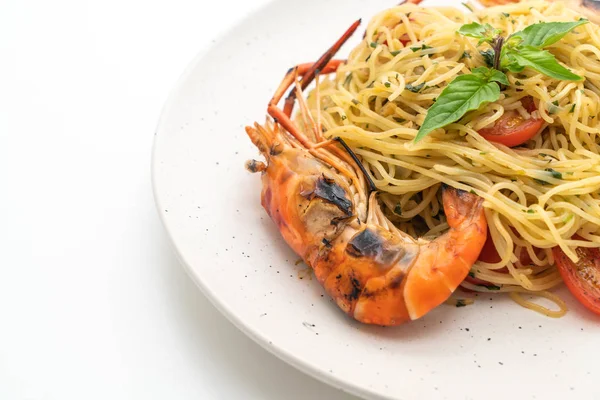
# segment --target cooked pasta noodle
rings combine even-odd
[[[477,262],[469,275],[493,285],[463,283],[464,288],[480,292],[508,292],[519,304],[551,316],[560,316],[567,310],[563,301],[547,291],[561,283],[562,279],[555,266],[551,249],[558,245],[572,261],[577,261],[576,247],[600,247],[600,125],[597,120],[600,112],[600,28],[591,23],[580,26],[548,49],[560,62],[585,79],[580,81],[559,81],[528,68],[519,73],[507,73],[510,84],[502,93],[499,100],[467,114],[460,120],[434,132],[416,144],[414,139],[429,109],[447,84],[456,77],[486,64],[476,40],[456,33],[463,24],[473,22],[488,23],[509,35],[537,22],[576,21],[581,17],[561,4],[535,1],[508,5],[469,13],[453,8],[423,8],[409,4],[386,10],[371,20],[364,39],[351,53],[346,64],[331,78],[323,78],[307,98],[312,115],[323,128],[326,137],[341,137],[351,144],[371,174],[390,217],[402,230],[414,236],[436,235],[447,228],[440,198],[442,184],[473,192],[484,198],[489,231],[500,260],[494,263]],[[478,130],[492,125],[509,110],[515,110],[524,118],[536,117],[544,120],[544,131],[520,147],[512,148],[490,142],[478,135]],[[555,302],[561,310],[553,311],[525,300],[520,293],[538,294]],[[526,97],[532,97],[538,109],[530,114],[523,102]]]

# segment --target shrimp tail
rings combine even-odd
[[[444,210],[450,229],[445,234],[423,247],[417,262],[410,272],[404,288],[404,293],[407,299],[407,308],[412,319],[417,319],[447,299],[464,279],[477,259],[487,237],[487,224],[483,210],[483,199],[473,194],[447,186],[443,190],[443,200]]]

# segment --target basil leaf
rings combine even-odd
[[[556,79],[563,80],[577,81],[582,79],[582,77],[571,72],[571,71],[559,64],[555,57],[547,51],[538,49],[530,46],[524,46],[526,47],[521,47],[517,50],[511,50],[506,53],[510,55],[510,58],[515,60],[521,67],[529,67],[539,72]],[[515,70],[508,68],[512,71]]]
[[[492,68],[479,67],[472,70],[471,72],[476,75],[490,82],[498,82],[505,85],[510,85],[507,76],[502,72]]]
[[[431,106],[421,127],[414,141],[417,142],[434,130],[445,126],[460,119],[469,111],[477,109],[484,103],[496,101],[500,95],[500,89],[497,83],[491,82],[479,75],[471,74],[465,74],[455,78],[442,92],[435,103]]]
[[[489,77],[489,80],[497,82],[507,86],[511,85],[510,84],[506,75],[506,74],[500,71],[494,69],[493,68],[492,73]]]
[[[500,67],[507,70],[511,72],[518,73],[524,70],[524,66],[520,65],[512,56],[511,50],[515,48],[508,46],[504,46],[501,51],[501,58]]]
[[[519,73],[523,71],[524,70],[524,66],[520,65],[518,62],[514,61],[507,65],[506,64],[506,69],[511,72],[515,73]]]
[[[458,33],[466,36],[474,38],[479,39],[478,46],[484,42],[491,42],[495,36],[501,33],[502,30],[496,29],[489,24],[482,25],[476,22],[471,22],[473,23],[463,25],[459,28]]]
[[[557,42],[563,38],[568,33],[577,27],[589,22],[585,19],[580,19],[579,21],[571,22],[559,22],[539,23],[528,26],[522,31],[514,33],[511,37],[517,37],[523,40],[522,41],[521,45],[526,46],[531,46],[541,48],[548,46]]]
[[[459,28],[458,33],[462,34],[462,35],[474,38],[481,39],[487,37],[487,32],[494,30],[492,26],[488,24],[482,25],[476,22],[471,22],[473,23],[463,25]]]

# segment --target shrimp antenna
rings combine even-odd
[[[301,81],[301,89],[305,90],[307,87],[321,71],[329,62],[342,46],[353,34],[361,23],[361,18],[353,23],[341,37],[303,74]],[[285,101],[284,110],[286,115],[291,116],[292,109],[296,98],[296,92],[295,88],[292,88],[289,93]]]
[[[341,144],[358,166],[364,175],[369,184],[369,188],[371,192],[377,191],[377,188],[364,166],[357,156],[354,152],[341,137],[334,137],[333,139]]]

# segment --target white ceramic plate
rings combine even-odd
[[[314,60],[358,17],[371,18],[377,11],[394,4],[393,0],[324,0],[282,1],[275,1],[230,31],[190,65],[167,103],[156,134],[153,162],[154,189],[159,212],[180,259],[204,293],[231,321],[269,351],[315,377],[350,392],[371,398],[485,398],[489,399],[581,397],[600,398],[598,362],[600,323],[567,295],[570,311],[565,318],[554,320],[519,307],[504,297],[483,297],[472,306],[461,308],[441,306],[419,321],[394,328],[365,327],[347,318],[326,296],[316,280],[311,280],[303,265],[294,265],[298,257],[285,245],[275,227],[259,204],[260,176],[246,173],[243,162],[258,155],[244,133],[244,126],[265,118],[266,104],[287,69],[294,64]],[[359,32],[350,47],[360,38]],[[349,45],[341,53],[347,55]]]

